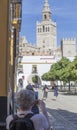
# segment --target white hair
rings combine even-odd
[[[32,105],[35,100],[35,95],[33,91],[31,90],[21,90],[17,93],[16,97],[16,101],[20,108],[23,109],[28,110]]]

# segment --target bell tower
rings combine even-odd
[[[45,21],[49,21],[51,18],[51,12],[48,2],[48,0],[45,0],[42,13],[42,20]]]
[[[45,0],[44,3],[42,13],[42,21],[40,22],[37,21],[36,28],[36,44],[39,49],[47,51],[51,50],[55,50],[56,48],[57,37],[56,30],[56,22],[54,22],[51,18],[51,11],[49,5],[48,0]]]

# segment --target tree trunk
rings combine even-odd
[[[60,81],[60,89],[62,92],[62,81]]]
[[[70,80],[69,82],[69,92],[70,90]]]

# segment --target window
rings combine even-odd
[[[38,31],[39,33],[39,29],[38,27]]]
[[[49,26],[48,28],[48,33],[49,31]]]
[[[34,55],[34,52],[32,52],[32,55]]]
[[[40,31],[41,33],[41,29],[40,27]]]
[[[48,29],[47,28],[46,26],[46,33]]]
[[[43,32],[45,32],[45,26],[43,26]]]
[[[32,73],[37,73],[37,65],[32,65]]]
[[[47,18],[47,16],[45,14],[44,17],[45,21]]]

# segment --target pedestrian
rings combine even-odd
[[[31,84],[30,82],[26,87],[26,89],[34,90],[32,85]]]
[[[37,100],[39,95],[38,88],[39,88],[37,82],[34,86],[34,89],[36,98]]]
[[[16,101],[19,106],[19,108],[16,115],[21,119],[22,118],[23,118],[29,114],[33,114],[32,113],[31,109],[33,105],[35,102],[35,95],[33,91],[31,90],[21,90],[17,93],[16,97]],[[41,113],[34,115],[30,118],[31,122],[32,122],[35,129],[36,130],[50,130],[50,124],[49,119],[46,108],[45,104],[42,100],[38,100],[38,105],[41,111]],[[6,120],[6,129],[9,130],[10,123],[13,121],[13,115],[9,115]],[[18,123],[17,121],[14,123]],[[23,129],[23,124],[22,126]],[[23,121],[21,122],[23,123]],[[15,125],[16,127],[16,124]]]
[[[37,104],[38,96],[36,92],[33,87],[33,85],[28,85],[26,88],[26,89],[31,90],[34,92],[35,96],[35,102],[36,102],[32,107],[32,111],[34,114],[38,114],[39,113],[39,109]]]
[[[54,95],[57,99],[58,95],[58,87],[55,83],[54,85]]]
[[[43,88],[43,99],[45,99],[46,100],[48,96],[48,91],[49,89],[46,84]]]

